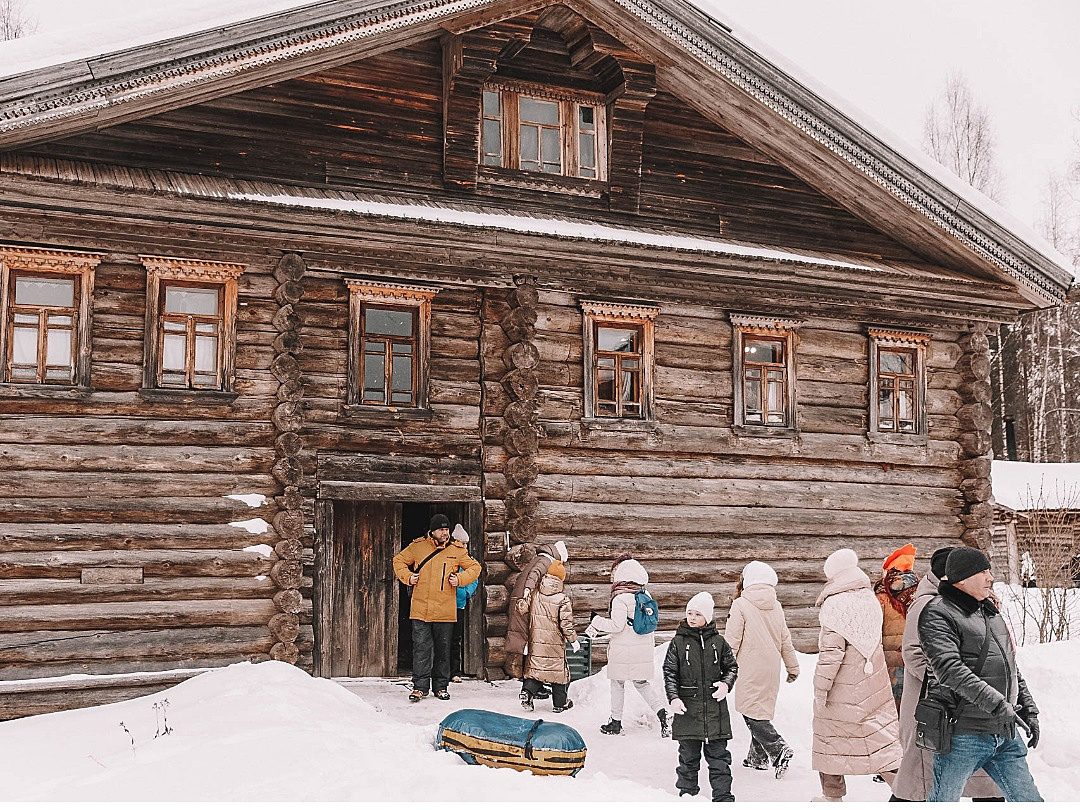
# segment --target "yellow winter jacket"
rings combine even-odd
[[[450,584],[448,579],[451,574],[457,572],[459,585],[468,585],[479,577],[482,569],[479,563],[470,556],[464,547],[454,542],[448,542],[420,569],[420,577],[411,594],[410,618],[428,622],[455,622],[457,618],[456,597],[456,587]],[[410,577],[417,567],[437,549],[435,542],[428,534],[413,541],[393,558],[393,567],[395,575],[402,584],[408,586]]]

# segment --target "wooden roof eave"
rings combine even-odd
[[[1061,265],[916,167],[835,108],[734,37],[728,28],[681,0],[561,0],[656,61],[661,82],[685,89],[681,95],[707,116],[785,164],[801,178],[934,261],[1013,284],[1034,308],[1061,303],[1073,279]],[[312,5],[116,53],[0,79],[0,149],[10,149],[115,124],[342,64],[434,36],[458,19],[478,14],[521,13],[514,3],[485,0],[411,0],[393,4],[383,0],[327,0]]]

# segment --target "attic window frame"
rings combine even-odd
[[[609,135],[607,97],[598,93],[564,89],[524,82],[495,81],[486,83],[482,89],[479,114],[478,165],[485,173],[513,172],[515,176],[540,182],[606,184],[609,176]],[[522,98],[558,104],[559,118],[561,171],[557,173],[521,168],[520,131]],[[579,111],[581,107],[592,108],[594,117],[595,157],[595,177],[580,175],[580,128]],[[500,122],[500,152],[486,152],[484,133],[485,120]],[[488,93],[498,93],[500,102],[498,116],[487,115],[484,96]],[[489,155],[499,157],[499,163],[486,162]]]

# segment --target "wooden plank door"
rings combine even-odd
[[[330,598],[328,643],[330,660],[329,673],[330,677],[393,676],[397,674],[398,612],[398,587],[392,571],[392,558],[399,546],[401,508],[399,503],[369,502],[335,502],[332,512],[332,542],[327,550],[329,558],[325,573]]]

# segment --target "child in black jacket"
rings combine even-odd
[[[664,684],[674,718],[672,736],[679,744],[676,786],[680,795],[697,795],[700,764],[703,751],[708,768],[713,801],[735,801],[732,791],[731,756],[726,743],[732,736],[726,698],[736,680],[738,668],[734,654],[714,623],[714,599],[705,591],[694,596],[687,605],[686,615],[668,649],[663,666]]]

